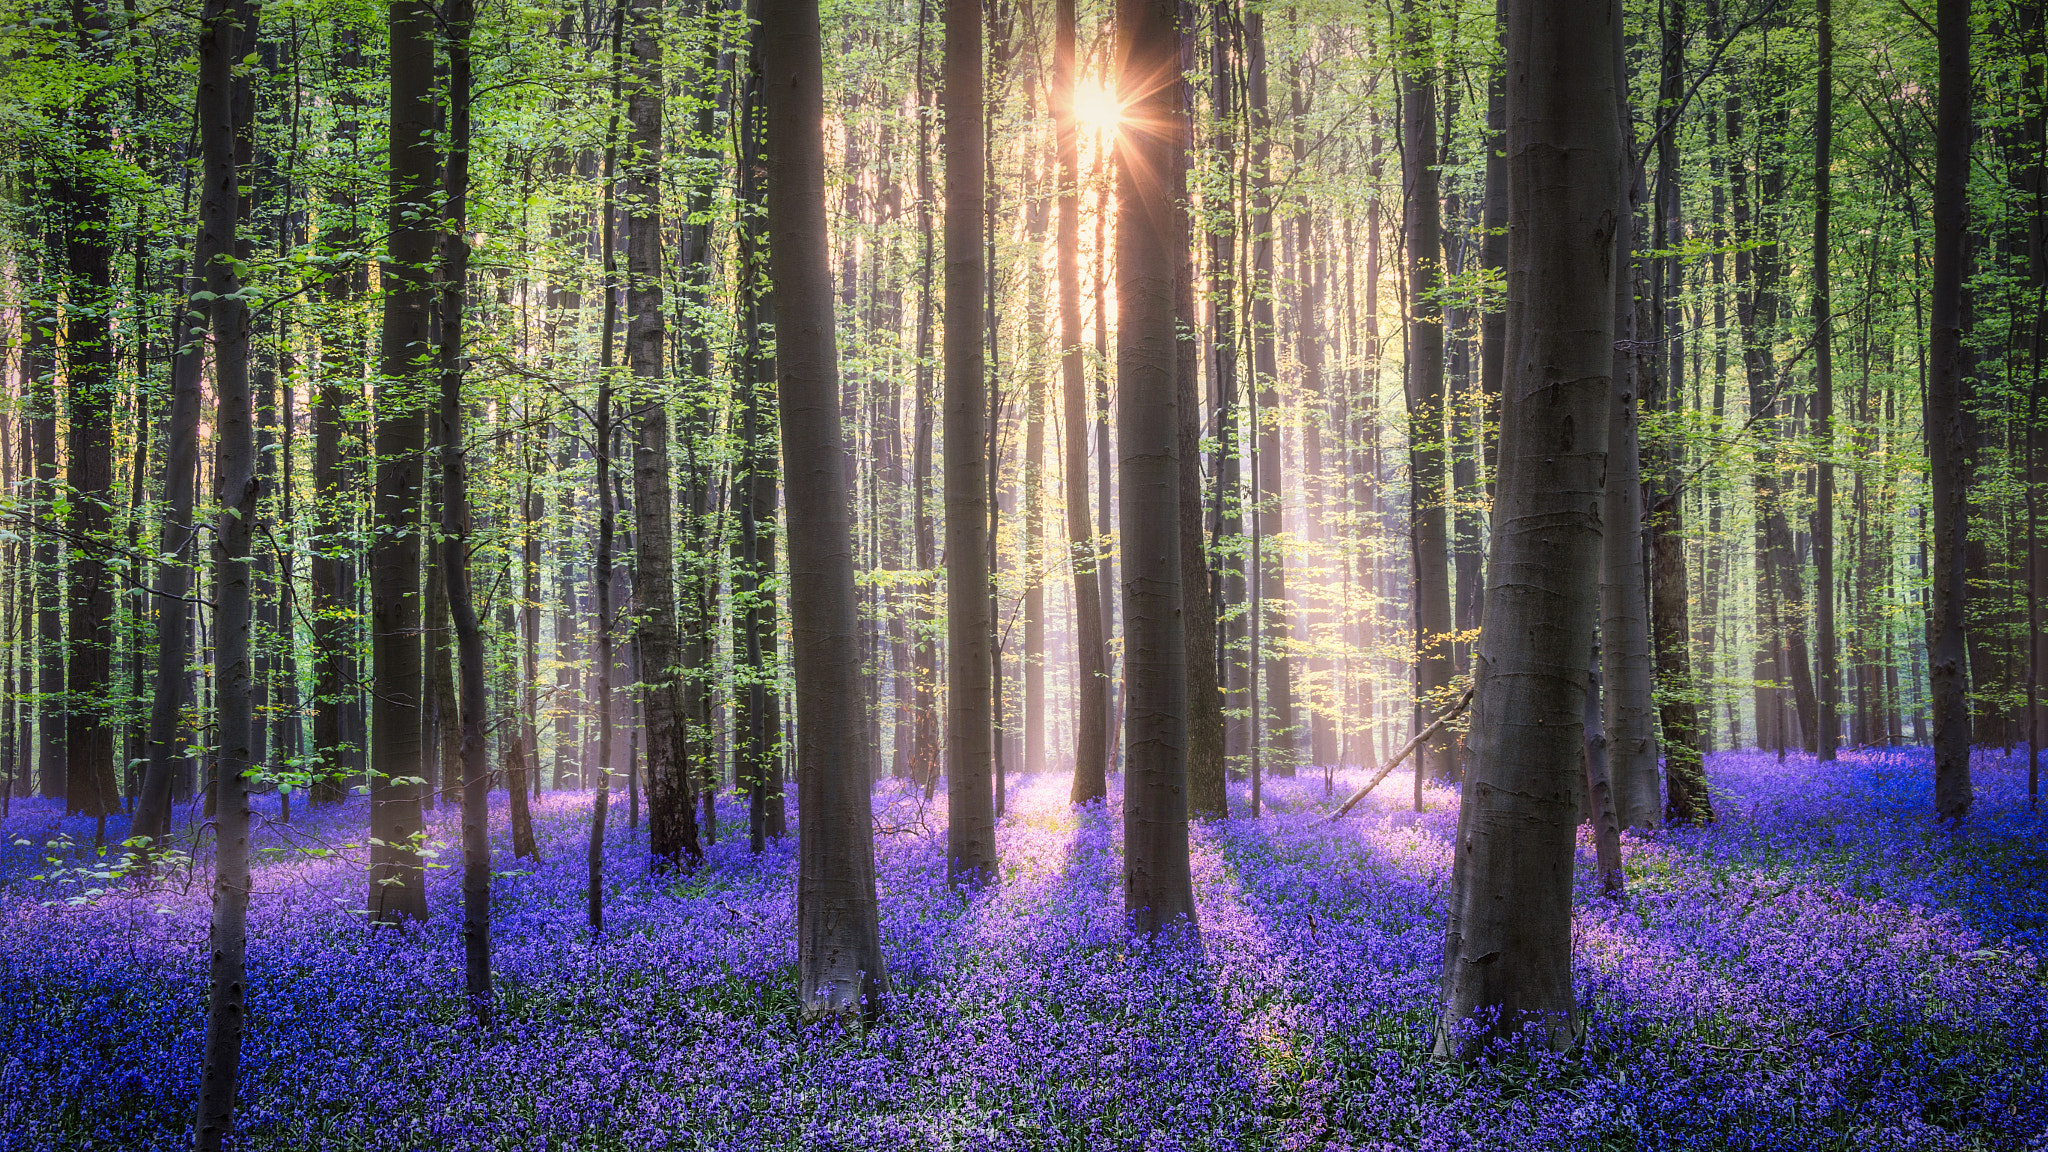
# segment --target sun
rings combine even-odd
[[[1074,118],[1083,129],[1098,132],[1113,132],[1117,127],[1120,117],[1120,105],[1115,93],[1098,82],[1084,82],[1077,85],[1073,107]]]

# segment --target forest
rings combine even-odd
[[[0,1151],[853,1149],[2014,1150],[2048,1146],[2048,822],[2039,809],[2048,576],[2048,13],[2023,0],[0,0]]]

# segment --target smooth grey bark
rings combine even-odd
[[[1571,900],[1576,832],[1575,792],[1582,765],[1588,649],[1596,620],[1601,527],[1599,517],[1611,380],[1621,143],[1615,112],[1617,80],[1609,52],[1584,50],[1619,34],[1620,6],[1609,0],[1509,0],[1506,50],[1509,260],[1506,370],[1487,595],[1474,662],[1476,696],[1445,935],[1438,1052],[1470,1058],[1489,1041],[1535,1029],[1538,1041],[1560,1051],[1575,1044],[1578,1028],[1571,964]]]
[[[872,777],[864,735],[849,499],[841,428],[825,201],[823,65],[818,0],[761,0],[770,265],[776,318],[776,364],[788,522],[789,595],[795,679],[799,802],[799,994],[807,1016],[877,1011],[890,986],[880,947],[868,782]]]
[[[1176,195],[1185,186],[1187,114],[1182,95],[1178,0],[1118,0],[1120,54],[1116,89],[1123,114],[1117,166],[1117,350],[1119,503],[1126,645],[1125,909],[1132,930],[1145,934],[1173,927],[1192,933],[1196,926],[1188,851],[1187,702],[1180,500],[1179,282],[1189,238],[1185,205]]]
[[[1834,761],[1839,740],[1838,719],[1840,670],[1835,611],[1834,444],[1833,328],[1830,259],[1832,198],[1831,161],[1833,134],[1833,37],[1831,0],[1816,0],[1817,67],[1814,136],[1814,206],[1811,313],[1815,327],[1812,414],[1817,470],[1811,539],[1815,576],[1815,623],[1817,723],[1814,744],[1819,761]]]
[[[1273,248],[1276,236],[1271,154],[1273,132],[1268,83],[1268,51],[1262,10],[1250,8],[1243,17],[1246,54],[1251,220],[1251,305],[1253,378],[1249,385],[1266,419],[1253,421],[1256,517],[1278,529],[1282,522],[1285,483],[1278,386],[1277,329],[1274,306],[1276,290]],[[1261,711],[1252,739],[1262,732],[1274,738],[1274,746],[1260,751],[1274,776],[1294,775],[1297,740],[1290,641],[1292,632],[1283,549],[1267,540],[1253,554],[1258,584],[1258,619],[1253,625],[1253,660],[1262,660],[1263,694],[1253,693],[1254,706]]]
[[[372,843],[368,903],[373,923],[426,918],[423,861],[413,841],[424,834],[419,780],[425,777],[422,714],[421,498],[424,489],[425,409],[434,350],[428,341],[429,276],[436,234],[433,202],[438,164],[432,137],[437,99],[434,69],[436,12],[427,0],[395,0],[390,4],[388,261],[382,266],[384,300],[376,395],[374,539],[371,549],[372,676],[370,794]]]
[[[984,449],[989,413],[984,375],[983,300],[985,272],[981,209],[986,195],[983,111],[981,9],[980,0],[946,0],[944,33],[945,195],[944,463],[947,620],[947,854],[949,883],[977,885],[993,877],[996,865],[991,774],[993,767],[993,616],[990,595],[989,464]]]
[[[1204,428],[1200,396],[1205,345],[1195,301],[1193,244],[1185,243],[1180,250],[1175,295],[1178,316],[1175,345],[1182,609],[1187,687],[1187,809],[1197,817],[1221,819],[1227,816],[1225,741],[1223,707],[1216,643],[1217,625],[1204,523],[1201,447]],[[1193,106],[1187,76],[1196,70],[1195,15],[1191,1],[1178,7],[1180,70],[1178,99],[1183,110]],[[1185,159],[1174,170],[1169,192],[1178,203],[1187,203],[1187,164]],[[1183,134],[1175,146],[1183,157],[1193,154],[1192,116],[1183,116],[1179,122]]]
[[[1924,418],[1932,491],[1933,532],[1929,554],[1932,583],[1928,637],[1937,813],[1948,820],[1965,818],[1972,802],[1969,756],[1971,721],[1966,654],[1969,455],[1965,394],[1962,302],[1971,114],[1970,0],[1938,0],[1935,16],[1938,48],[1933,205],[1934,246],[1929,318],[1929,370]]]

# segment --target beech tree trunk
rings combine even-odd
[[[260,495],[248,374],[249,312],[232,254],[244,207],[234,146],[238,128],[249,120],[248,88],[233,72],[256,33],[256,9],[240,0],[208,0],[200,22],[198,105],[204,187],[201,200],[203,249],[214,257],[201,268],[209,292],[215,375],[216,496],[222,508],[214,530],[214,666],[216,701],[214,805],[215,846],[206,1025],[193,1145],[201,1152],[218,1152],[232,1134],[246,1007],[246,925],[251,883],[249,841],[252,817],[247,779],[254,722],[250,651],[253,611],[249,562]]]
[[[464,439],[464,324],[468,271],[467,207],[471,129],[471,37],[474,21],[474,0],[450,0],[445,12],[448,59],[448,154],[443,183],[449,224],[441,235],[441,276],[439,405],[442,487],[441,524],[441,567],[457,649],[458,702],[455,715],[442,717],[444,723],[459,723],[459,745],[465,994],[478,1025],[488,1028],[492,1020],[489,788],[484,644],[473,594],[469,562],[472,540]]]
[[[788,524],[789,598],[794,655],[799,793],[799,994],[807,1016],[878,1011],[890,985],[880,948],[868,782],[872,778],[863,733],[849,494],[846,489],[825,210],[824,109],[822,46],[817,0],[761,0],[770,263],[777,319],[776,363]]]
[[[1416,711],[1415,726],[1418,731],[1450,703],[1450,687],[1454,671],[1450,637],[1453,627],[1449,582],[1444,445],[1445,440],[1444,333],[1436,297],[1441,275],[1442,231],[1434,69],[1429,60],[1427,18],[1411,0],[1403,0],[1403,50],[1416,56],[1401,70],[1404,212],[1408,294],[1406,395],[1409,411],[1411,530],[1414,570]],[[1443,730],[1417,753],[1417,805],[1423,780],[1451,780],[1457,772],[1453,734]]]
[[[1182,244],[1176,283],[1177,335],[1175,349],[1178,432],[1179,517],[1182,612],[1187,683],[1187,809],[1196,817],[1221,819],[1227,816],[1223,705],[1217,657],[1215,604],[1205,535],[1201,451],[1204,427],[1200,397],[1204,346],[1194,294],[1193,244]],[[1186,77],[1197,68],[1192,2],[1178,5],[1180,71],[1177,98],[1183,111],[1194,103]],[[1187,156],[1193,154],[1192,116],[1183,115],[1179,122],[1184,135],[1173,145],[1184,158],[1173,171],[1178,183],[1169,189],[1177,204],[1187,201]]]
[[[1089,512],[1089,406],[1086,388],[1079,275],[1080,203],[1077,130],[1073,107],[1076,84],[1076,0],[1056,0],[1054,66],[1052,93],[1058,173],[1056,244],[1064,431],[1065,511],[1074,582],[1075,644],[1078,682],[1073,781],[1069,799],[1077,804],[1106,794],[1108,685],[1100,588],[1095,561],[1097,549]]]
[[[1509,0],[1506,50],[1509,259],[1506,369],[1488,590],[1474,663],[1476,695],[1444,946],[1438,1052],[1470,1058],[1488,1041],[1536,1030],[1537,1039],[1559,1051],[1575,1044],[1578,1028],[1571,962],[1571,898],[1577,818],[1574,795],[1582,764],[1588,647],[1597,617],[1601,530],[1599,516],[1609,401],[1622,149],[1615,109],[1617,79],[1609,52],[1585,50],[1619,35],[1620,8],[1610,0]]]
[[[421,495],[424,488],[425,413],[429,378],[422,370],[436,351],[428,343],[429,276],[435,238],[433,201],[438,167],[432,137],[437,96],[433,64],[436,14],[427,0],[393,0],[389,8],[390,186],[388,261],[382,267],[384,303],[376,396],[374,542],[371,549],[372,679],[370,789],[372,849],[368,901],[373,923],[424,919],[427,911],[421,857],[413,841],[423,833],[420,782],[425,775],[422,716]]]
[[[1970,0],[1938,0],[1935,15],[1938,47],[1933,211],[1934,246],[1929,321],[1929,372],[1926,395],[1925,432],[1932,489],[1933,530],[1930,552],[1932,590],[1928,640],[1937,811],[1944,819],[1960,820],[1968,814],[1973,799],[1969,760],[1971,722],[1966,655],[1969,460],[1965,395],[1962,301],[1971,113]]]
[[[989,419],[983,337],[984,254],[981,216],[985,195],[980,0],[946,0],[944,35],[945,279],[944,383],[945,487],[945,559],[947,602],[947,722],[946,745],[948,878],[951,883],[977,885],[994,876],[993,751],[993,618],[990,594],[989,465],[984,448]]]
[[[1192,934],[1196,924],[1188,853],[1187,702],[1180,497],[1179,285],[1189,240],[1185,203],[1187,117],[1182,88],[1178,0],[1118,0],[1120,38],[1117,92],[1123,115],[1117,167],[1118,461],[1126,656],[1125,903],[1130,925],[1141,934],[1179,926]]]
[[[1264,524],[1262,546],[1255,549],[1253,562],[1259,566],[1259,620],[1255,623],[1253,660],[1263,658],[1264,694],[1253,693],[1254,705],[1262,714],[1253,738],[1264,732],[1273,744],[1261,752],[1273,776],[1294,775],[1297,730],[1289,642],[1292,633],[1283,550],[1269,537],[1282,530],[1285,482],[1278,387],[1277,334],[1273,300],[1275,295],[1273,193],[1270,155],[1273,131],[1268,88],[1268,62],[1263,13],[1254,8],[1244,13],[1250,142],[1251,227],[1253,379],[1249,386],[1257,393],[1257,409],[1266,413],[1264,420],[1255,420],[1252,432],[1257,440],[1255,477],[1257,516]]]
[[[1833,39],[1831,0],[1816,0],[1818,69],[1814,126],[1814,221],[1811,306],[1814,325],[1813,430],[1817,453],[1817,478],[1812,524],[1812,547],[1815,570],[1815,643],[1817,650],[1817,724],[1813,741],[1818,759],[1824,762],[1836,759],[1840,676],[1835,613],[1835,551],[1833,506],[1836,490],[1833,460],[1834,413],[1832,307],[1830,262]]]
[[[75,538],[91,543],[70,549],[68,588],[65,805],[67,814],[86,814],[102,821],[120,808],[120,790],[113,771],[114,745],[112,658],[114,647],[114,596],[106,549],[113,544],[113,423],[120,383],[116,378],[113,314],[111,196],[88,156],[112,150],[107,89],[92,91],[72,113],[81,154],[60,170],[61,208],[68,218],[64,233],[68,280],[64,352],[67,369],[69,527]],[[82,4],[73,7],[74,32],[81,58],[90,64],[111,64],[108,45],[112,35],[106,7]]]

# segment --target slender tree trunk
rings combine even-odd
[[[1195,301],[1193,246],[1190,241],[1181,245],[1175,295],[1178,318],[1175,345],[1181,587],[1187,686],[1186,810],[1197,817],[1223,819],[1227,814],[1223,703],[1218,674],[1215,608],[1205,531],[1201,459],[1203,416],[1200,398],[1204,342]],[[1181,137],[1172,145],[1184,158],[1173,170],[1179,182],[1168,190],[1178,204],[1187,204],[1187,156],[1193,152],[1192,93],[1186,77],[1196,70],[1195,8],[1190,0],[1175,7],[1181,30],[1179,49],[1181,78],[1176,85]],[[1187,213],[1182,209],[1182,230],[1187,231]]]
[[[944,70],[946,210],[945,215],[945,476],[948,691],[946,750],[948,875],[950,883],[980,884],[995,875],[992,769],[993,616],[990,599],[989,462],[982,448],[990,419],[984,375],[982,207],[985,195],[981,12],[980,0],[946,0]]]
[[[210,932],[207,1025],[193,1145],[201,1152],[218,1152],[232,1134],[246,1006],[245,935],[251,882],[249,862],[250,807],[247,774],[253,725],[249,644],[253,614],[249,557],[260,495],[248,379],[249,317],[235,262],[221,258],[233,252],[242,209],[234,143],[239,125],[249,119],[248,86],[232,74],[245,45],[256,37],[256,9],[233,0],[210,0],[201,16],[198,106],[203,164],[202,227],[207,235],[200,248],[215,257],[202,269],[210,292],[215,374],[216,496],[223,508],[214,531],[215,680],[217,688],[214,797],[216,841]]]
[[[1254,425],[1258,463],[1254,478],[1259,515],[1277,527],[1282,523],[1285,483],[1279,405],[1274,259],[1275,228],[1270,154],[1273,132],[1269,101],[1267,46],[1262,12],[1250,9],[1244,16],[1247,62],[1252,214],[1252,320],[1254,388],[1267,419]],[[1274,776],[1293,776],[1297,736],[1290,643],[1291,625],[1283,549],[1275,544],[1257,550],[1261,606],[1274,605],[1256,624],[1268,642],[1255,651],[1254,658],[1264,652],[1265,697],[1253,696],[1261,711],[1260,727],[1275,738],[1275,747],[1267,750]]]
[[[808,1015],[878,1011],[890,985],[880,949],[868,783],[872,774],[865,762],[848,493],[845,484],[824,199],[823,65],[817,0],[761,0],[765,93],[769,247],[776,308],[778,397],[787,486],[790,609],[795,661],[800,833],[799,942],[800,998]]]
[[[1079,278],[1080,202],[1077,131],[1073,107],[1076,84],[1076,0],[1056,0],[1054,73],[1052,92],[1058,166],[1057,259],[1065,468],[1065,511],[1074,580],[1075,643],[1078,683],[1074,776],[1070,798],[1075,804],[1102,798],[1106,794],[1108,685],[1100,588],[1095,561],[1097,550],[1089,513],[1089,408],[1086,388]]]
[[[1635,319],[1638,263],[1633,251],[1638,211],[1645,196],[1642,162],[1635,146],[1629,106],[1624,99],[1617,104],[1618,123],[1627,156],[1627,175],[1617,207],[1616,241],[1620,262],[1615,283],[1615,320],[1605,484],[1602,498],[1601,635],[1604,738],[1615,809],[1623,827],[1656,827],[1663,817],[1653,726],[1653,678],[1643,542],[1644,513],[1640,445]],[[1614,75],[1625,79],[1626,68],[1618,59]]]
[[[433,64],[436,15],[426,0],[393,0],[390,6],[390,190],[388,260],[382,267],[384,302],[376,408],[375,536],[371,552],[372,586],[371,831],[373,842],[368,902],[373,923],[426,918],[421,856],[412,841],[423,834],[420,779],[425,776],[422,737],[421,493],[424,487],[425,391],[421,370],[435,351],[428,344],[429,267],[435,240],[433,196],[437,164],[431,134],[437,97]]]
[[[1232,52],[1237,24],[1234,6],[1226,0],[1212,5],[1211,93],[1214,149],[1219,173],[1227,178],[1232,193],[1221,206],[1225,210],[1213,213],[1208,281],[1212,298],[1211,339],[1215,385],[1217,454],[1215,485],[1214,536],[1222,569],[1216,598],[1220,625],[1219,663],[1225,691],[1224,757],[1229,773],[1243,778],[1249,761],[1251,700],[1247,671],[1246,566],[1242,547],[1243,521],[1238,386],[1238,329],[1237,212],[1243,200],[1237,196],[1237,81]]]
[[[1834,761],[1838,742],[1839,664],[1835,616],[1834,465],[1832,300],[1830,286],[1831,157],[1833,129],[1833,37],[1831,0],[1816,0],[1818,69],[1814,126],[1814,223],[1812,277],[1812,314],[1814,325],[1813,414],[1818,473],[1812,524],[1812,543],[1815,572],[1815,643],[1818,649],[1817,728],[1813,741],[1819,761]]]
[[[1968,499],[1970,482],[1964,370],[1963,319],[1964,240],[1969,218],[1967,191],[1971,123],[1970,8],[1968,0],[1938,0],[1935,15],[1938,47],[1933,225],[1934,251],[1930,314],[1929,369],[1924,414],[1934,523],[1930,553],[1932,589],[1928,647],[1934,735],[1936,809],[1944,819],[1962,820],[1973,802],[1969,758],[1971,722],[1966,662]]]
[[[1598,609],[1599,511],[1611,370],[1621,159],[1612,55],[1585,49],[1619,33],[1620,8],[1609,0],[1509,0],[1506,58],[1509,207],[1508,350],[1488,591],[1475,665],[1474,762],[1464,781],[1444,952],[1438,1051],[1470,1058],[1488,1039],[1521,1035],[1527,1028],[1554,1050],[1573,1046],[1578,1030],[1571,960],[1571,901],[1576,823],[1574,796],[1583,753],[1587,652]]]
[[[456,716],[444,716],[443,723],[460,721],[461,832],[465,993],[478,1024],[488,1029],[492,1020],[489,794],[484,643],[473,596],[469,563],[473,533],[468,495],[464,438],[464,324],[468,271],[467,208],[471,130],[471,43],[475,12],[473,0],[450,0],[445,13],[448,60],[448,151],[444,185],[449,223],[441,238],[441,278],[439,404],[442,486],[441,527],[441,566],[458,653],[459,697]]]
[[[1441,274],[1442,231],[1440,214],[1435,80],[1425,16],[1411,0],[1403,0],[1403,51],[1413,55],[1399,75],[1402,105],[1404,214],[1407,272],[1407,398],[1410,415],[1411,538],[1415,569],[1416,731],[1449,705],[1453,666],[1450,637],[1453,626],[1450,597],[1444,481],[1444,334],[1436,298]],[[1417,755],[1417,784],[1425,780],[1450,780],[1456,775],[1453,735],[1446,731],[1432,738]]]
[[[1120,52],[1116,91],[1124,113],[1117,164],[1118,460],[1126,655],[1125,908],[1133,930],[1146,934],[1177,925],[1192,933],[1196,924],[1188,854],[1187,701],[1180,498],[1179,286],[1189,238],[1185,204],[1187,117],[1182,84],[1178,0],[1118,0]]]
[[[31,552],[35,608],[34,649],[36,705],[36,761],[41,797],[59,799],[64,792],[65,725],[58,720],[64,710],[63,591],[59,565],[60,535],[49,525],[40,525],[35,534]],[[58,404],[55,391],[57,342],[54,324],[36,320],[25,337],[23,355],[27,379],[28,436],[33,463],[35,504],[38,516],[54,521],[58,473],[56,443]],[[54,311],[57,286],[54,243],[37,244],[43,292],[35,304]]]

